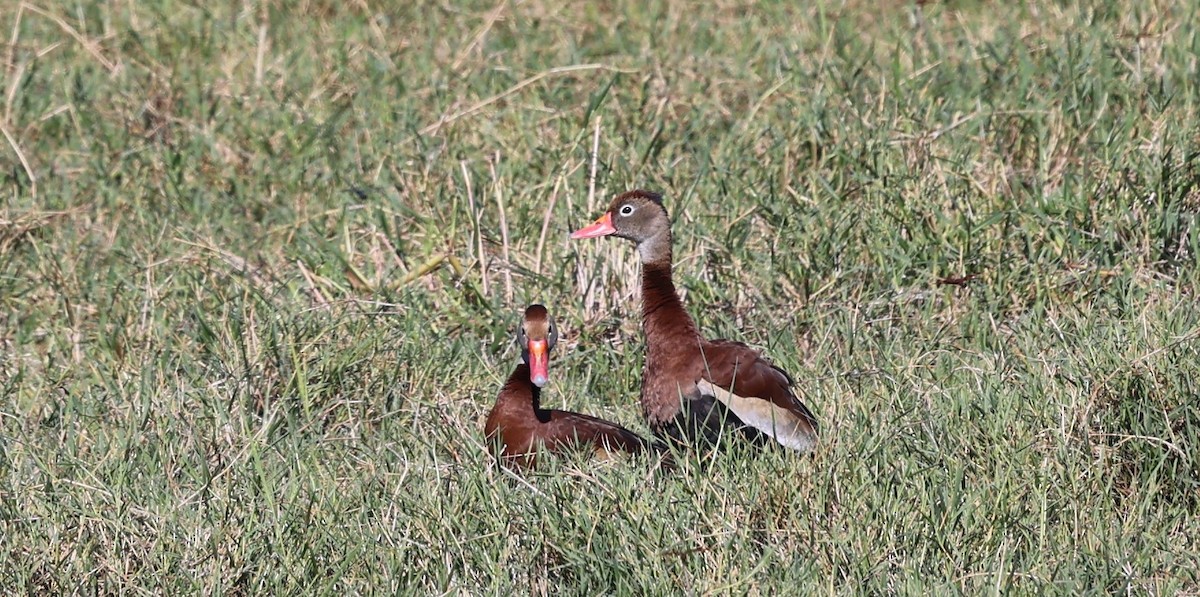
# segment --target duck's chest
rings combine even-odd
[[[694,360],[685,355],[675,354],[658,354],[650,353],[645,363],[642,382],[641,401],[645,417],[652,424],[668,421],[676,417],[680,413],[682,406],[701,397],[695,382],[702,376],[701,366]]]

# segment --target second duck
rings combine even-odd
[[[815,416],[791,391],[792,380],[785,372],[764,359],[760,352],[742,343],[728,340],[705,340],[676,293],[672,277],[672,238],[670,221],[659,194],[636,189],[615,197],[607,211],[592,224],[570,234],[573,239],[614,236],[635,242],[642,265],[642,325],[646,338],[647,353],[643,372],[641,402],[644,417],[656,435],[685,443],[702,437],[711,441],[730,428],[757,441],[768,437],[791,450],[808,451],[816,445],[818,425]]]

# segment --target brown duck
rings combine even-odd
[[[724,431],[732,428],[756,441],[773,440],[790,449],[806,452],[816,446],[818,424],[812,412],[791,392],[792,378],[765,359],[760,352],[742,343],[728,340],[704,340],[681,302],[672,280],[672,237],[670,221],[659,194],[637,189],[616,197],[606,212],[592,224],[571,234],[574,239],[615,236],[636,242],[642,266],[643,327],[647,352],[642,381],[641,402],[644,417],[656,435],[678,441],[689,441],[702,438],[712,441]]]
[[[543,409],[540,405],[540,390],[548,382],[548,357],[557,340],[557,330],[545,307],[536,303],[526,309],[522,324],[517,333],[517,342],[522,351],[522,363],[518,364],[503,387],[485,423],[484,432],[497,457],[506,464],[521,467],[535,466],[538,448],[551,452],[562,452],[570,449],[591,448],[598,457],[606,457],[615,452],[640,453],[651,446],[638,435],[616,424],[586,415],[558,410]]]

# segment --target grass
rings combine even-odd
[[[1198,594],[1200,267],[1200,102],[1196,8],[1183,3],[819,2],[801,9],[790,3],[581,2],[237,4],[46,2],[0,13],[5,58],[0,239],[0,585],[6,593],[845,593]],[[677,280],[704,331],[757,344],[798,380],[798,390],[824,423],[821,448],[810,457],[735,449],[660,472],[645,462],[598,464],[564,458],[523,479],[490,466],[479,428],[517,354],[509,336],[525,303],[545,302],[565,333],[552,363],[547,403],[605,416],[645,433],[635,402],[641,365],[634,250],[622,242],[568,242],[566,231],[591,221],[611,195],[636,186],[662,190],[675,220]]]

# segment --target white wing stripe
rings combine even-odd
[[[702,378],[696,383],[701,392],[713,396],[727,407],[745,423],[771,436],[783,446],[803,452],[814,448],[817,440],[806,431],[807,427],[798,416],[783,408],[777,406],[769,400],[758,398],[746,398],[730,392]]]

